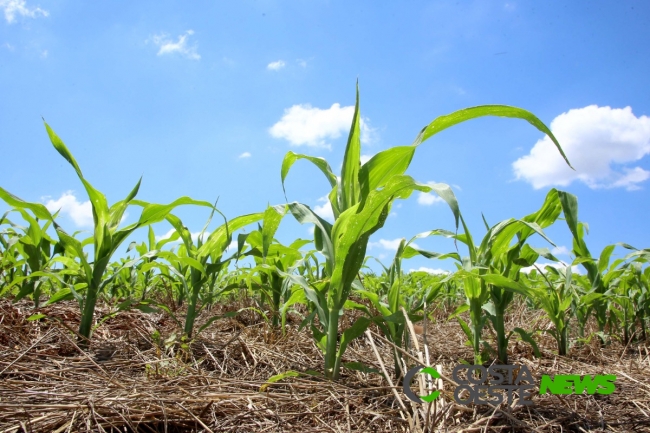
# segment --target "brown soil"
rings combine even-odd
[[[343,368],[340,380],[334,383],[309,374],[309,370],[322,371],[323,357],[307,330],[298,331],[298,316],[292,317],[285,333],[271,330],[259,315],[247,310],[235,318],[217,320],[188,345],[170,338],[181,331],[168,315],[128,311],[107,320],[97,328],[88,351],[80,350],[74,333],[79,323],[78,305],[70,301],[39,309],[50,319],[26,321],[35,312],[27,302],[0,301],[0,432],[194,432],[391,432],[395,431],[486,432],[536,432],[584,431],[650,432],[650,356],[648,343],[635,343],[625,346],[616,341],[601,349],[596,337],[590,343],[571,350],[568,357],[557,356],[555,342],[548,334],[537,337],[543,358],[534,358],[529,345],[512,337],[509,362],[527,366],[538,384],[542,374],[616,374],[616,391],[609,395],[533,395],[534,406],[463,406],[453,402],[453,385],[446,379],[442,397],[429,411],[405,398],[402,388],[396,386],[397,399],[382,375],[367,374]],[[461,359],[472,361],[472,349],[464,345],[466,339],[457,322],[428,323],[427,338],[431,366],[440,365],[446,378]],[[361,362],[380,371],[381,367],[366,335],[352,342],[343,360]],[[515,309],[506,327],[545,328],[548,324],[541,314]],[[373,330],[373,341],[390,376],[393,372],[392,347]],[[304,373],[271,384],[260,390],[269,378],[289,370]],[[202,313],[196,328],[213,316],[242,306],[234,305]],[[98,308],[98,317],[108,312],[107,307]]]

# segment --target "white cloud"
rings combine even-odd
[[[522,179],[530,183],[536,189],[554,185],[566,186],[575,181],[581,181],[592,189],[624,187],[628,190],[639,189],[638,184],[650,178],[650,172],[640,167],[628,166],[650,153],[650,118],[646,116],[635,117],[630,106],[620,109],[592,105],[583,108],[573,109],[556,117],[551,123],[550,128],[563,148],[569,160],[576,170],[572,171],[566,164],[553,144],[547,136],[537,141],[529,154],[513,162],[513,170],[517,179]]]
[[[249,158],[253,155],[251,153],[246,151],[246,152],[243,153],[238,156],[238,158]]]
[[[437,195],[433,193],[429,193],[419,192],[417,200],[418,204],[428,206],[432,205],[439,202],[444,202],[444,200]],[[429,181],[426,185],[433,185],[437,183],[433,181]]]
[[[303,59],[298,59],[295,61],[299,64],[298,65],[304,68],[308,67],[307,66],[307,61]]]
[[[277,71],[285,67],[285,62],[281,60],[277,60],[279,61],[272,62],[267,65],[267,69],[270,70]]]
[[[227,247],[224,252],[225,256],[227,253],[227,255],[234,254],[237,250],[238,245],[238,241],[237,240],[233,240]]]
[[[60,209],[61,213],[69,216],[77,227],[93,227],[94,225],[91,201],[79,202],[72,191],[67,191],[57,200],[48,200],[45,205],[52,214]]]
[[[48,56],[48,52],[47,50],[43,50],[41,53],[41,58],[47,58]]]
[[[164,235],[156,235],[155,237],[156,241],[159,241],[170,238],[176,230],[174,228],[170,228]]]
[[[39,14],[45,17],[49,16],[49,12],[38,7],[34,8],[27,8],[25,0],[0,0],[0,8],[4,10],[5,20],[10,24],[14,22],[17,15],[23,16],[31,18],[36,18]]]
[[[569,264],[562,262],[558,263],[535,263],[541,272],[545,273],[547,272],[545,268],[546,266],[550,266],[557,269],[562,269],[566,268]],[[534,269],[536,270],[538,269],[533,266],[521,268],[521,272],[528,274]],[[578,266],[572,266],[571,269],[574,274],[583,274]]]
[[[12,45],[8,43],[4,43],[3,46],[4,47],[8,49],[10,51],[14,51],[15,49],[16,48]]]
[[[417,269],[410,269],[409,271],[410,273],[419,271],[422,272],[426,272],[430,274],[437,275],[445,274],[449,274],[449,271],[437,268],[420,267]]]
[[[554,247],[551,251],[552,254],[555,255],[562,255],[569,256],[570,252],[570,251],[567,247],[563,246],[558,246],[560,247]]]
[[[324,203],[321,205],[316,205],[314,208],[314,212],[322,218],[331,222],[334,221],[334,216],[333,211],[331,205],[327,196],[325,196],[318,199],[318,201]]]
[[[396,251],[399,245],[403,238],[399,238],[391,240],[380,239],[376,242],[368,242],[368,249],[381,248],[387,250]],[[412,243],[409,245],[414,248],[419,248],[418,244]]]
[[[292,146],[301,146],[331,148],[327,140],[338,139],[343,134],[349,132],[354,112],[354,106],[341,107],[339,103],[334,103],[329,109],[314,108],[309,104],[298,104],[284,110],[283,117],[268,130],[274,138],[280,138],[288,140]],[[368,119],[360,119],[361,141],[366,144],[373,140],[374,129],[368,127]]]
[[[202,57],[197,53],[197,49],[196,45],[192,46],[188,46],[187,41],[188,41],[188,37],[194,34],[194,30],[188,30],[183,34],[178,37],[178,41],[174,42],[164,33],[152,36],[151,40],[156,45],[160,47],[157,55],[161,56],[162,55],[177,53],[181,54],[190,59],[194,60],[198,60]]]

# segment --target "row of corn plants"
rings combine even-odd
[[[285,330],[287,313],[304,311],[301,327],[308,327],[324,358],[323,375],[329,379],[338,380],[346,347],[370,326],[375,326],[398,347],[407,346],[406,317],[414,322],[422,321],[432,309],[443,308],[448,318],[457,320],[474,352],[474,362],[483,363],[493,356],[507,364],[509,340],[516,334],[539,353],[534,336],[539,329],[506,328],[506,315],[517,296],[547,315],[560,355],[568,354],[570,347],[570,320],[576,318],[579,343],[588,340],[584,326],[592,316],[596,319],[601,345],[620,332],[624,342],[647,338],[650,299],[648,285],[650,251],[619,244],[632,252],[611,262],[616,245],[607,246],[597,259],[592,256],[585,243],[585,225],[578,220],[577,198],[568,192],[551,189],[538,210],[519,219],[511,218],[490,226],[484,218],[486,233],[480,241],[470,233],[452,189],[447,184],[423,185],[406,174],[419,146],[437,133],[462,122],[487,115],[524,119],[549,137],[569,165],[559,143],[548,128],[530,112],[514,107],[493,105],[467,108],[436,119],[422,129],[412,145],[388,148],[361,165],[359,87],[340,175],[335,175],[326,159],[288,152],[281,165],[282,188],[293,164],[302,159],[314,165],[331,185],[328,197],[334,213],[334,224],[322,219],[310,207],[296,201],[269,207],[260,212],[228,219],[210,202],[183,197],[165,205],[136,200],[141,179],[124,199],[109,206],[106,197],[85,178],[71,152],[46,122],[44,127],[54,148],[71,165],[85,189],[92,206],[94,229],[91,236],[82,240],[79,233],[67,234],[44,204],[27,202],[0,187],[0,198],[13,208],[0,218],[0,296],[32,300],[35,308],[65,300],[77,300],[82,317],[77,334],[81,345],[88,347],[94,327],[121,311],[134,308],[147,312],[163,310],[178,322],[185,339],[193,338],[217,319],[237,314],[242,310],[210,316],[211,307],[230,296],[249,296],[255,303],[249,308],[260,314],[275,329]],[[454,230],[435,229],[401,242],[390,265],[379,276],[368,270],[366,252],[370,237],[382,228],[396,199],[407,199],[415,191],[436,193],[447,203],[454,220]],[[539,248],[532,243],[535,238],[554,246],[543,230],[563,219],[573,238],[573,262],[563,267],[537,265],[539,257],[559,263],[547,247]],[[416,256],[455,262],[456,271],[436,276],[408,274],[402,271],[402,261]],[[283,219],[289,215],[301,223],[314,225],[314,240],[296,239],[285,246],[274,237]],[[181,205],[198,206],[211,211],[207,222],[197,238],[172,211]],[[416,248],[415,239],[434,236],[451,238],[467,250],[441,253]],[[125,258],[111,259],[137,229],[147,229],[147,242],[128,244]],[[157,241],[151,225],[166,221],[174,230],[172,237]],[[141,209],[137,222],[120,228],[125,211],[133,205]],[[95,309],[99,300],[113,306],[109,316],[97,317]],[[349,327],[342,326],[341,317],[351,310],[362,312]],[[400,351],[394,350],[395,375],[401,376],[403,361]],[[486,326],[491,326],[496,336],[494,347],[484,338]],[[207,231],[215,214],[224,222],[211,232]],[[195,330],[196,319],[204,311],[209,317]],[[572,271],[572,266],[582,266],[585,276]],[[176,318],[181,306],[185,318]],[[349,363],[349,368],[359,368],[358,363]]]

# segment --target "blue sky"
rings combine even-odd
[[[643,1],[536,2],[532,1],[397,2],[273,1],[205,2],[139,1],[92,2],[0,0],[0,185],[21,198],[62,209],[60,222],[68,231],[89,230],[92,220],[89,202],[73,170],[51,147],[41,120],[42,115],[72,151],[89,181],[113,202],[124,198],[142,174],[143,180],[138,199],[165,204],[183,195],[214,202],[230,218],[285,202],[280,179],[280,163],[288,150],[327,158],[336,172],[340,166],[354,103],[355,81],[359,80],[364,127],[363,154],[369,156],[388,147],[410,144],[423,126],[440,116],[465,107],[487,104],[515,105],[533,112],[554,131],[576,171],[569,171],[541,133],[522,120],[491,118],[473,120],[440,133],[419,147],[408,173],[420,182],[444,182],[452,185],[475,238],[484,236],[481,211],[490,224],[512,217],[522,217],[539,209],[549,188],[556,187],[578,195],[580,219],[591,227],[586,243],[595,255],[606,245],[624,241],[639,248],[649,247],[650,109],[650,3]],[[397,240],[436,228],[453,229],[453,216],[443,203],[418,193],[396,204],[385,226],[373,238],[368,253],[389,263]],[[307,162],[298,162],[287,179],[287,197],[328,214],[322,198],[330,191],[324,176]],[[561,220],[547,231],[563,260],[569,260],[570,234]],[[310,237],[310,230],[288,216],[277,234],[281,242]],[[200,231],[208,216],[206,209],[186,207],[176,211],[191,231]],[[452,263],[412,258],[403,268],[453,269]],[[422,239],[416,244],[431,251],[448,252],[454,245],[443,239]],[[164,222],[155,226],[157,235],[165,235],[171,227]],[[125,223],[135,222],[139,208],[131,208]],[[533,245],[545,247],[545,241],[536,238]],[[145,229],[133,239],[145,239]]]

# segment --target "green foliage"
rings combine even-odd
[[[551,188],[538,211],[519,219],[510,218],[490,226],[483,217],[487,232],[477,244],[465,223],[452,189],[446,184],[424,185],[406,174],[419,146],[437,133],[462,122],[482,116],[497,116],[523,119],[548,136],[568,164],[567,158],[551,131],[530,112],[514,107],[492,105],[467,108],[437,118],[424,127],[411,145],[385,149],[361,165],[359,92],[357,87],[355,108],[339,177],[334,174],[326,159],[288,152],[281,166],[282,189],[292,165],[305,159],[323,173],[330,186],[328,197],[335,219],[331,224],[302,203],[292,202],[228,220],[211,203],[182,197],[168,204],[154,204],[137,200],[140,180],[124,199],[109,206],[106,197],[85,178],[75,158],[46,122],[47,135],[57,152],[73,167],[90,200],[93,214],[93,234],[85,239],[65,232],[44,205],[24,201],[0,187],[0,198],[13,208],[0,218],[0,296],[32,300],[35,308],[65,300],[78,301],[82,315],[79,333],[85,346],[95,328],[122,311],[135,308],[145,312],[164,311],[177,323],[180,331],[165,340],[159,334],[151,336],[162,349],[187,348],[190,340],[219,319],[250,310],[285,332],[288,313],[297,311],[303,318],[300,328],[309,327],[316,345],[324,352],[324,377],[337,380],[346,348],[370,326],[377,326],[388,340],[405,349],[405,313],[413,323],[423,319],[433,307],[458,321],[474,352],[474,363],[482,363],[493,354],[507,363],[509,339],[516,334],[540,355],[531,329],[505,329],[504,316],[517,295],[526,299],[531,308],[543,309],[552,324],[551,334],[556,339],[560,356],[569,354],[571,326],[578,325],[578,342],[592,338],[584,335],[586,324],[594,313],[601,339],[621,332],[625,343],[646,339],[650,312],[650,249],[639,250],[627,244],[608,245],[597,258],[591,256],[584,238],[587,225],[579,221],[577,197]],[[371,236],[382,228],[396,199],[408,199],[415,192],[435,192],[447,203],[453,215],[455,231],[436,229],[402,240],[390,265],[379,276],[368,270],[366,250]],[[559,262],[546,248],[533,247],[534,234],[552,244],[543,231],[562,217],[573,237],[573,263],[561,268],[537,266],[538,258]],[[301,223],[314,225],[313,251],[311,241],[296,239],[285,245],[274,239],[280,223],[288,212]],[[416,256],[453,260],[457,271],[439,275],[402,271],[402,261]],[[173,210],[180,205],[194,205],[212,209],[206,224],[196,240]],[[457,251],[442,254],[416,248],[414,239],[441,235],[467,247],[466,258]],[[252,299],[256,304],[210,316],[195,330],[197,316],[225,298],[239,295]],[[132,233],[145,226],[148,230],[147,242],[130,242],[124,259],[112,260],[114,254]],[[152,225],[165,220],[176,230],[168,239],[156,241]],[[137,222],[120,228],[126,210],[134,205],[142,209]],[[496,334],[496,351],[481,337],[485,325],[490,323]],[[348,326],[340,328],[341,316],[354,309],[363,313]],[[347,362],[344,367],[365,373],[378,372],[358,362]],[[95,306],[101,298],[109,307],[109,313],[96,319]],[[213,232],[206,231],[216,211],[225,219]],[[298,375],[291,371],[272,377],[263,389],[276,381]],[[401,352],[394,351],[395,375],[400,377]],[[624,258],[616,258],[616,246],[631,250]],[[587,275],[574,274],[570,266],[583,266]],[[31,311],[28,320],[47,319],[45,315]],[[185,318],[176,318],[178,308],[187,305]],[[256,222],[258,228],[247,233],[238,233]],[[177,240],[182,241],[178,249],[164,249]],[[225,254],[236,239],[237,252]],[[8,216],[22,218],[23,226],[14,223]],[[252,266],[238,267],[245,257]],[[521,270],[536,267],[528,274]]]

